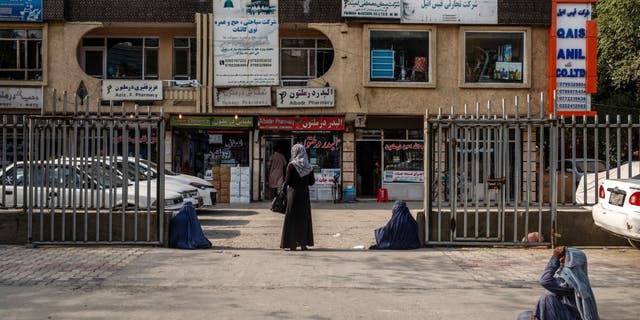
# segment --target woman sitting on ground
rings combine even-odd
[[[418,236],[418,226],[416,221],[411,214],[405,202],[399,200],[394,203],[392,211],[392,216],[388,223],[383,227],[375,230],[376,245],[371,246],[370,249],[415,249],[420,247],[420,244]]]

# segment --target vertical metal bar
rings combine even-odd
[[[165,124],[164,117],[164,109],[162,106],[160,110],[159,122],[157,151],[158,153],[158,187],[158,199],[164,199],[164,184],[165,170],[164,165],[165,161],[164,144]],[[164,205],[162,204],[158,206],[158,214],[157,219],[159,227],[158,236],[159,242],[163,244],[164,222]]]
[[[621,177],[621,166],[620,168],[621,162],[621,116],[617,114],[616,119],[616,168],[617,178],[620,179]]]
[[[627,148],[628,158],[627,160],[629,164],[628,169],[628,178],[632,178],[633,177],[632,172],[632,155],[633,151],[632,136],[632,122],[631,115],[628,115],[627,118]],[[597,174],[597,162],[594,164],[596,169],[595,171]],[[597,189],[597,185],[596,183],[596,187]]]
[[[6,165],[3,165],[7,159],[6,150],[7,148],[7,144],[6,140],[7,136],[7,125],[8,121],[7,119],[7,115],[2,115],[2,146],[1,144],[2,150],[2,157],[0,158],[1,170],[1,176],[5,178],[6,169]],[[6,192],[5,183],[3,182],[1,187],[2,191],[2,203],[6,205]],[[16,203],[14,201],[14,207],[16,207]],[[16,149],[14,145],[14,150]],[[15,171],[17,169],[17,168],[13,170]],[[14,165],[15,167],[15,162]]]
[[[34,201],[33,182],[34,172],[33,167],[36,162],[36,151],[35,147],[38,140],[34,136],[36,132],[34,129],[33,119],[28,117],[28,135],[23,140],[28,150],[27,156],[25,159],[25,172],[27,175],[25,180],[25,184],[27,188],[27,197],[23,204],[27,210],[28,222],[28,244],[33,243],[33,215]]]
[[[13,118],[13,161],[14,167],[18,161],[17,154],[18,156],[18,119],[17,115],[14,115]],[[11,171],[13,171],[13,198],[14,208],[17,204],[17,170],[15,169]],[[2,149],[6,148],[6,144]],[[24,176],[24,171],[23,174]]]
[[[55,183],[55,171],[53,167],[53,163],[52,156],[54,152],[52,149],[53,145],[52,146],[53,140],[52,138],[53,134],[53,127],[51,121],[47,121],[46,128],[46,138],[47,142],[46,151],[46,172],[45,176],[46,182],[47,208],[49,209],[49,213],[50,231],[49,240],[53,242],[54,223],[53,225],[55,209],[53,196]]]
[[[147,171],[150,176],[152,174],[151,157],[151,148],[152,132],[150,123],[152,114],[149,107],[147,110],[147,121],[146,125],[147,133],[147,137],[146,141],[147,147]],[[146,231],[147,237],[147,241],[151,241],[151,208],[150,201],[147,200],[146,213],[147,222]],[[151,184],[147,182],[146,198],[151,200]],[[158,148],[163,150],[164,153],[164,145],[161,146],[158,146]],[[161,179],[158,175],[155,179]],[[165,164],[157,164],[160,166]],[[157,174],[157,167],[156,172]]]
[[[114,156],[116,153],[116,138],[114,135],[114,104],[112,99],[110,102],[109,121],[108,119],[109,129],[109,173],[109,185],[110,191],[109,198],[109,202],[108,209],[109,207],[108,228],[108,240],[109,242],[113,241],[113,209],[116,204],[117,198],[116,189],[114,186],[114,167],[115,161]]]
[[[462,172],[460,176],[461,178],[459,182],[462,184],[461,188],[462,192],[461,193],[464,209],[463,216],[464,214],[463,225],[463,237],[467,239],[468,223],[468,181],[467,177],[468,169],[468,154],[467,150],[468,148],[469,130],[468,126],[464,126],[462,131],[463,135],[461,139],[460,150],[462,157]],[[464,104],[464,112],[463,119],[467,119],[468,112],[468,108],[467,104]]]
[[[610,150],[611,152],[610,143],[610,116],[607,114],[605,117],[605,151],[606,173],[605,175],[607,180],[608,179],[610,178],[609,172],[610,166]],[[585,202],[586,204],[586,200],[585,198]],[[586,185],[586,180],[585,183]]]
[[[540,138],[539,142],[540,148],[539,170],[538,175],[538,191],[541,196],[538,203],[539,208],[538,213],[538,235],[542,234],[542,217],[544,197],[543,196],[543,190],[544,170],[545,172],[544,163],[545,156],[544,147],[545,137],[544,133],[545,125],[543,121],[540,126]],[[540,120],[544,119],[544,99],[541,98],[540,109],[541,109]],[[550,190],[552,192],[556,190]]]
[[[576,149],[576,142],[577,138],[576,129],[577,123],[575,115],[571,115],[571,135],[572,139],[571,146],[571,157],[572,181],[572,190],[577,190],[577,162],[576,158],[577,154]],[[586,204],[587,200],[588,199],[583,198]],[[585,187],[586,185],[586,175],[585,178]]]
[[[483,172],[484,192],[486,213],[485,226],[486,226],[485,235],[487,238],[490,237],[490,209],[491,201],[489,192],[488,187],[487,179],[491,177],[490,170],[491,162],[489,150],[496,151],[492,150],[491,141],[492,137],[490,132],[492,131],[490,127],[485,128],[484,142],[483,144],[485,149],[483,153],[484,158],[483,165]],[[491,115],[491,101],[487,101],[487,118],[490,119]]]
[[[68,124],[66,116],[67,114],[67,93],[65,90],[63,93],[63,115],[65,118],[61,120],[62,124],[62,132],[61,136],[62,142],[62,154],[64,166],[64,185],[62,195],[62,212],[61,231],[62,235],[61,239],[63,242],[66,241],[66,209],[68,205],[67,200],[67,194],[70,188],[70,184],[68,179],[70,175],[72,179],[75,177],[71,175],[71,169],[70,163],[71,159],[68,152],[67,129]]]
[[[521,145],[522,141],[521,136],[520,117],[519,112],[519,101],[516,95],[515,102],[515,116],[516,122],[515,126],[514,149],[514,207],[514,242],[518,241],[518,220],[520,200],[521,174],[522,166],[519,164],[522,164],[522,154]]]
[[[532,182],[532,151],[531,153],[532,145],[532,122],[528,120],[527,125],[527,188],[525,209],[525,236],[529,231],[529,219],[531,202],[532,190],[533,185]],[[528,93],[527,98],[527,119],[531,120],[531,97]]]
[[[440,242],[442,241],[441,235],[442,233],[442,196],[447,192],[443,192],[442,188],[446,182],[441,178],[442,172],[442,161],[443,157],[442,153],[442,143],[443,137],[442,122],[439,121],[438,124],[437,145],[436,150],[437,158],[436,156],[437,170],[436,183],[438,191],[436,195],[438,210],[438,229],[437,241]],[[439,108],[438,116],[438,120],[441,120],[441,109]]]
[[[72,185],[73,185],[71,193],[72,219],[72,241],[75,242],[77,241],[77,221],[78,195],[78,189],[79,187],[78,182],[82,183],[83,179],[82,178],[78,181],[77,159],[78,147],[79,140],[78,137],[78,129],[77,110],[78,98],[76,94],[74,97],[74,114],[71,123],[73,127],[73,133],[70,144],[71,148],[71,161],[70,161],[73,180]]]
[[[559,159],[560,171],[561,176],[562,176],[560,184],[561,194],[561,200],[563,204],[566,204],[565,193],[565,188],[567,187],[565,181],[566,170],[565,159],[565,139],[566,141],[565,132],[565,117],[561,115],[559,123],[560,137],[559,141],[560,153]],[[575,192],[573,192],[571,197],[572,203],[575,203]]]
[[[94,140],[94,153],[95,155],[93,165],[99,168],[107,168],[103,158],[105,152],[102,147],[102,143],[101,139],[102,137],[101,114],[101,103],[99,99],[96,102],[96,114],[94,122]],[[95,211],[96,223],[96,230],[95,241],[100,242],[100,223],[102,200],[104,193],[104,181],[96,181],[96,187],[91,190],[95,190],[96,212]],[[100,175],[100,179],[104,179],[101,172]]]
[[[432,208],[432,195],[435,191],[432,180],[433,172],[433,157],[431,125],[429,121],[429,113],[427,109],[425,112],[423,137],[424,139],[423,157],[424,161],[423,162],[425,173],[424,189],[426,193],[424,196],[423,204],[425,219],[425,243],[429,242],[430,219]]]
[[[598,160],[595,165],[599,167],[599,159],[600,159],[599,152],[599,132],[600,127],[599,118],[597,114],[596,114],[594,118],[594,152],[595,158]],[[596,186],[593,191],[594,191],[594,199],[598,199],[598,195],[599,175],[599,168],[597,170],[598,174],[597,172],[594,176],[595,178],[595,183],[594,185]],[[587,203],[586,198],[583,203]],[[585,183],[586,185],[586,180]]]
[[[92,172],[97,169],[89,162],[91,156],[90,153],[90,132],[91,128],[89,114],[89,99],[88,95],[85,99],[85,111],[83,119],[84,123],[84,131],[85,135],[83,143],[84,147],[84,157],[80,160],[84,162],[83,171],[87,172],[88,166],[92,168]],[[83,190],[85,203],[84,204],[84,242],[88,242],[88,209],[93,199],[89,199],[90,194],[88,188],[90,188],[94,185],[92,180],[86,182],[87,187],[84,187]],[[91,178],[96,178],[92,176]]]
[[[134,171],[135,175],[135,195],[136,203],[139,204],[140,198],[140,194],[139,190],[140,186],[139,175],[140,169],[139,171],[140,165],[139,161],[140,156],[139,139],[140,141],[139,123],[137,120],[139,115],[137,103],[134,107],[135,116],[134,127],[134,149],[135,159],[134,157],[135,169]],[[138,241],[138,221],[139,205],[136,205],[134,209],[134,241]],[[147,174],[147,184],[151,183],[150,177]],[[126,165],[130,165],[127,162]]]
[[[480,167],[479,163],[480,157],[480,137],[481,131],[480,127],[476,126],[475,130],[474,139],[474,149],[472,158],[473,162],[474,169],[473,178],[473,186],[474,190],[473,193],[475,205],[474,208],[475,217],[474,236],[476,239],[479,238],[479,220],[480,202],[477,190],[478,186],[482,185],[480,184]],[[480,104],[478,101],[476,104],[476,120],[480,122]],[[488,199],[483,198],[485,202]]]
[[[121,227],[122,229],[121,240],[125,242],[126,236],[126,209],[128,206],[128,171],[128,146],[129,142],[128,129],[129,124],[124,103],[123,102],[122,109],[123,118],[122,131],[122,147],[123,151],[122,168],[122,173],[124,182],[124,188],[122,198],[122,208]],[[157,199],[158,203],[163,200]]]

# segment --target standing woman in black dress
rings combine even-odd
[[[314,246],[310,204],[309,187],[315,183],[315,178],[313,172],[313,167],[310,165],[306,151],[302,144],[295,144],[291,150],[291,160],[287,166],[285,180],[287,187],[287,202],[280,248],[288,248],[292,251],[299,247],[303,250],[307,250],[307,246]]]

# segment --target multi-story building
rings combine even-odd
[[[249,178],[234,188],[247,188],[251,200],[265,199],[268,156],[276,146],[286,150],[299,140],[307,145],[311,163],[319,169],[312,199],[330,200],[333,178],[339,174],[342,189],[354,186],[360,198],[373,197],[380,186],[388,189],[390,198],[415,199],[423,198],[423,117],[427,110],[435,114],[439,108],[492,101],[498,106],[502,98],[531,94],[536,97],[548,88],[549,32],[551,20],[551,0],[537,1],[512,0],[442,1],[387,0],[383,1],[295,0],[264,1],[234,0],[197,1],[43,0],[40,20],[0,17],[0,91],[35,96],[36,104],[24,102],[0,105],[3,114],[36,113],[55,88],[59,106],[66,90],[70,102],[74,93],[94,111],[97,107],[110,108],[110,100],[116,100],[117,111],[133,112],[134,103],[165,112],[169,123],[164,150],[168,167],[206,177],[220,173],[220,167],[248,167]],[[111,95],[113,91],[133,87],[152,87],[162,83],[155,91],[129,99]],[[242,42],[223,41],[233,32],[264,40],[238,49]],[[255,59],[245,59],[250,46],[269,48]]]

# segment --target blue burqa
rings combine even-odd
[[[416,221],[411,214],[405,202],[397,200],[394,204],[392,211],[392,216],[388,223],[383,227],[375,230],[376,245],[372,246],[371,249],[415,249],[420,247],[420,244],[418,236],[418,226]]]
[[[206,249],[211,248],[212,244],[204,235],[196,213],[196,211],[191,202],[187,202],[180,210],[176,216],[170,219],[169,240],[169,245],[171,248],[190,249]]]

